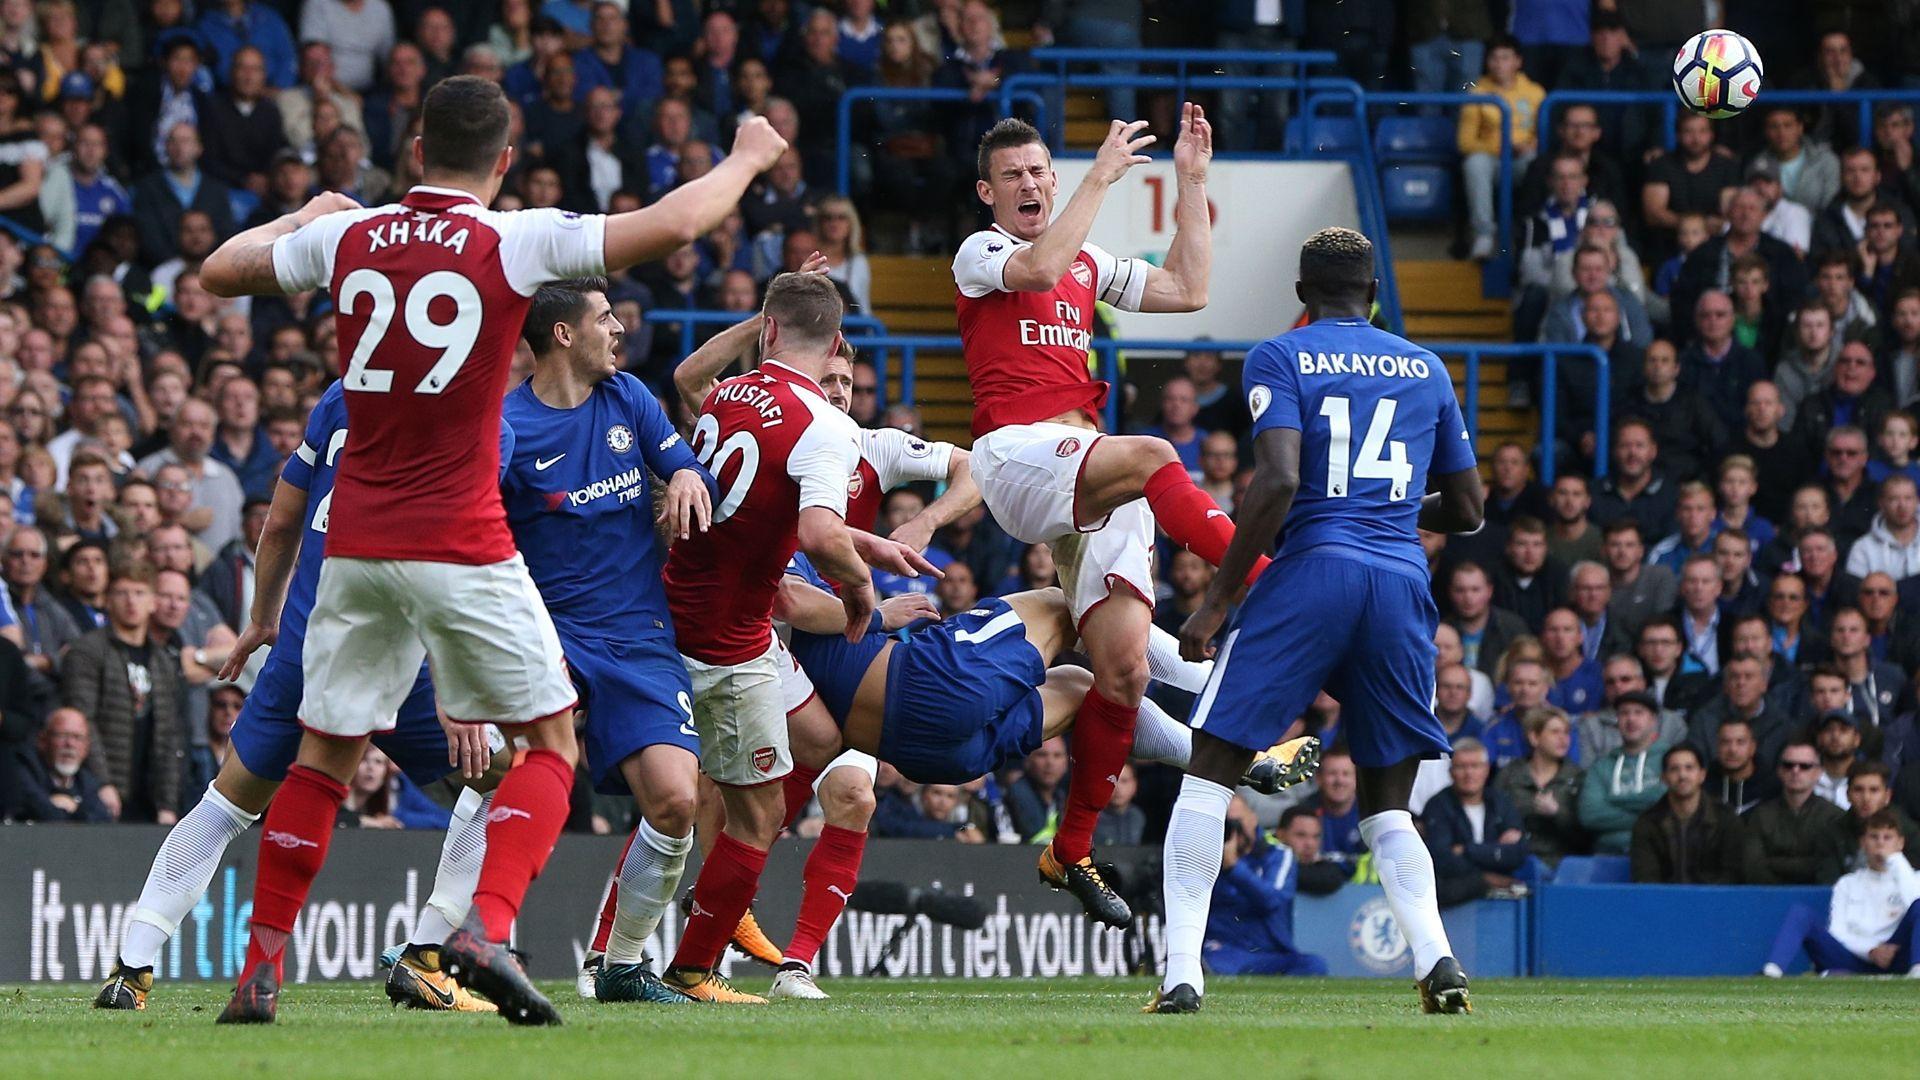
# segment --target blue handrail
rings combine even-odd
[[[1889,89],[1836,91],[1797,89],[1763,89],[1751,109],[1762,109],[1774,105],[1855,105],[1858,110],[1858,131],[1863,138],[1872,132],[1874,104],[1886,102],[1920,105],[1920,89]],[[1659,106],[1663,115],[1662,146],[1671,151],[1675,145],[1675,126],[1680,107],[1678,96],[1667,90],[1614,91],[1571,89],[1552,91],[1545,96],[1539,108],[1539,130],[1548,130],[1554,110],[1571,104]]]
[[[1122,49],[1049,47],[1034,50],[1029,57],[1037,67],[1052,65],[1052,71],[1022,73],[1003,79],[1000,89],[1002,114],[1009,113],[1015,92],[1028,85],[1051,85],[1055,93],[1063,97],[1068,86],[1099,87],[1172,88],[1180,101],[1188,100],[1190,89],[1214,87],[1257,89],[1291,88],[1299,99],[1306,97],[1309,68],[1316,66],[1333,67],[1339,60],[1331,51]],[[1224,83],[1189,74],[1193,66],[1210,68],[1214,77],[1224,76],[1223,64],[1293,65],[1294,75],[1261,80],[1262,86],[1241,86],[1231,81]],[[1108,65],[1117,63],[1173,65],[1174,75],[1121,74],[1117,75],[1070,74],[1068,67],[1074,63]]]
[[[1538,358],[1543,365],[1540,409],[1540,471],[1543,484],[1552,485],[1556,471],[1554,446],[1557,430],[1557,367],[1562,360],[1571,358],[1591,361],[1596,368],[1594,477],[1604,477],[1609,463],[1611,372],[1608,355],[1596,345],[1580,343],[1551,344],[1543,343],[1518,344],[1444,341],[1420,343],[1440,356],[1460,356],[1464,362],[1463,413],[1469,433],[1477,440],[1479,431],[1480,358],[1485,357],[1513,359]]]
[[[843,92],[837,107],[836,124],[836,190],[842,195],[850,194],[851,176],[852,108],[856,101],[891,100],[909,100],[939,102],[963,102],[972,100],[970,91],[953,87],[907,87],[864,86],[849,88]],[[1044,128],[1046,123],[1046,103],[1039,93],[1029,91],[1015,96],[1035,106],[1037,126]],[[1002,115],[1012,115],[1011,106],[1003,93]]]
[[[694,351],[696,329],[700,326],[713,325],[732,326],[758,312],[747,313],[717,310],[660,308],[643,313],[643,321],[656,326],[667,325],[678,325],[681,342],[680,354],[682,358]],[[880,336],[888,334],[887,327],[879,319],[859,314],[847,314],[842,321],[845,329],[861,331],[863,335],[859,340],[864,341],[866,336]]]

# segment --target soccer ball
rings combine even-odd
[[[1691,111],[1713,119],[1726,119],[1740,114],[1754,102],[1760,90],[1764,74],[1761,57],[1750,41],[1738,34],[1724,29],[1708,29],[1694,36],[1681,47],[1674,60],[1672,72],[1673,86],[1681,102]]]

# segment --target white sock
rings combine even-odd
[[[470,788],[462,792],[453,810],[434,881],[434,890],[420,911],[410,945],[440,945],[466,917],[478,879],[486,848],[487,819],[493,794],[482,795]]]
[[[1142,699],[1136,718],[1134,742],[1131,753],[1134,758],[1185,768],[1191,757],[1192,733],[1190,728],[1175,719],[1150,699]]]
[[[1213,888],[1221,867],[1226,816],[1233,790],[1197,776],[1185,776],[1167,828],[1163,865],[1163,898],[1165,913],[1167,968],[1162,988],[1170,990],[1183,982],[1204,993],[1204,977],[1201,967],[1202,946]]]
[[[1203,692],[1212,670],[1213,661],[1189,662],[1181,658],[1178,638],[1157,626],[1151,626],[1149,636],[1147,655],[1151,678],[1194,694]]]
[[[619,899],[607,946],[606,959],[607,964],[638,963],[643,960],[646,944],[675,895],[692,842],[692,836],[670,837],[658,831],[643,818],[619,870],[618,882]]]
[[[153,966],[161,949],[206,890],[228,846],[260,817],[244,812],[210,785],[200,802],[170,829],[153,861],[133,915],[128,924],[119,958],[130,968]]]
[[[1434,868],[1430,854],[1408,811],[1391,809],[1365,818],[1358,823],[1362,838],[1372,855],[1387,901],[1414,954],[1414,974],[1417,979],[1427,976],[1439,959],[1453,954],[1439,912]]]

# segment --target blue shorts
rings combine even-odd
[[[649,745],[664,744],[678,746],[698,755],[700,745],[692,724],[691,685],[685,665],[670,636],[636,641],[586,640],[561,630],[558,636],[585,715],[586,755],[595,790],[601,794],[627,795],[631,792],[619,769],[620,763]]]
[[[1021,760],[1043,741],[1043,706],[1038,687],[1045,681],[1046,669],[1039,654],[1026,639],[1024,623],[1003,599],[982,599],[974,609],[919,630],[891,649],[879,757],[915,783],[962,784]]]
[[[1213,673],[1194,710],[1192,728],[1248,749],[1265,750],[1304,714],[1322,688],[1340,703],[1340,725],[1355,765],[1382,769],[1410,758],[1430,758],[1450,754],[1450,742],[1432,710],[1436,651],[1432,639],[1438,616],[1427,583],[1413,573],[1378,568],[1357,559],[1309,552],[1275,562],[1255,583],[1217,657]]]
[[[247,769],[260,778],[276,782],[283,780],[288,767],[294,762],[305,730],[298,716],[304,683],[298,649],[283,649],[269,656],[230,733],[233,749]],[[432,685],[424,666],[399,711],[394,729],[373,734],[372,741],[417,785],[431,784],[452,772],[446,735],[438,721]]]

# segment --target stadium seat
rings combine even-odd
[[[1439,116],[1385,116],[1378,122],[1374,134],[1376,154],[1383,163],[1400,163],[1419,162],[1440,163],[1451,162],[1457,155],[1455,124],[1450,118]]]
[[[1353,116],[1330,116],[1322,115],[1313,117],[1310,123],[1297,116],[1290,119],[1287,125],[1287,141],[1289,146],[1317,152],[1334,153],[1350,153],[1361,149],[1367,136],[1362,125]]]
[[[1446,221],[1453,216],[1453,171],[1446,166],[1430,163],[1403,163],[1383,166],[1380,173],[1380,182],[1385,213],[1391,221]]]
[[[1569,856],[1562,860],[1553,878],[1554,884],[1608,884],[1627,883],[1631,881],[1630,860],[1625,856]]]

